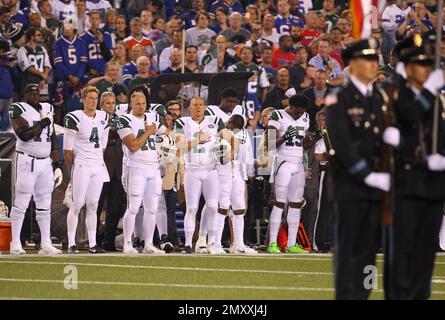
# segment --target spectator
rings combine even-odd
[[[289,67],[295,63],[296,62],[296,58],[295,54],[291,51],[292,47],[292,40],[290,36],[288,35],[281,35],[279,41],[279,48],[274,51],[273,56],[272,65],[277,69],[284,67]]]
[[[396,67],[398,61],[393,49],[392,51],[391,49],[389,57],[389,61],[386,65],[381,68],[381,72],[382,71],[389,75],[395,75],[396,73]]]
[[[417,1],[411,6],[412,10],[406,15],[403,21],[398,28],[397,33],[400,37],[407,37],[411,35],[415,32],[419,32],[423,33],[428,31],[432,29],[432,25],[431,20],[432,16],[430,12],[426,9],[424,1]]]
[[[26,45],[20,48],[17,54],[19,67],[21,71],[20,80],[20,95],[23,96],[25,87],[29,84],[38,84],[40,89],[40,95],[44,100],[48,100],[48,80],[49,74],[52,69],[47,51],[42,44],[42,32],[38,29],[31,27],[26,33]]]
[[[259,20],[259,14],[258,10],[255,5],[248,5],[244,14],[244,22],[243,27],[250,31],[251,31],[252,26],[253,22]]]
[[[336,25],[341,31],[343,36],[343,42],[346,44],[354,40],[351,35],[352,29],[352,24],[351,24],[344,18],[339,18]]]
[[[292,49],[295,53],[295,51],[297,48],[302,46],[301,37],[301,30],[300,26],[295,25],[291,25],[290,30],[290,34],[292,41]]]
[[[150,38],[150,36],[153,30],[152,24],[153,22],[154,21],[152,12],[146,9],[141,11],[140,16],[141,21],[142,25],[142,33],[146,36]]]
[[[399,26],[411,10],[411,7],[409,7],[406,0],[397,0],[392,4],[385,8],[382,14],[382,21],[381,26],[384,31],[384,42],[383,40],[384,45],[382,49],[383,53],[387,55],[396,43],[396,32]]]
[[[389,74],[382,70],[379,70],[377,73],[377,75],[374,81],[376,83],[381,83],[385,81],[388,76],[389,78]]]
[[[316,68],[328,71],[328,79],[330,86],[338,86],[343,85],[344,79],[341,68],[340,64],[333,58],[329,54],[331,51],[330,42],[326,39],[321,39],[318,43],[318,54],[312,58],[308,63],[312,65]]]
[[[125,3],[126,7],[125,8],[125,12],[128,18],[131,19],[136,16],[139,15],[142,10],[146,9],[152,0],[127,0]]]
[[[221,7],[225,9],[228,13],[230,16],[233,12],[237,12],[241,14],[244,13],[244,7],[238,1],[234,0],[215,0],[211,5],[209,9],[210,15],[211,13],[211,18],[214,19],[214,14],[215,16],[216,9]]]
[[[182,63],[182,51],[178,49],[175,48],[171,51],[170,56],[170,66],[164,70],[161,74],[176,73],[181,73]]]
[[[100,30],[103,32],[107,32],[111,34],[114,34],[116,31],[116,25],[118,14],[117,10],[113,8],[110,8],[106,10],[105,19],[105,24],[103,28]]]
[[[9,121],[8,108],[13,102],[12,96],[13,90],[13,84],[11,74],[11,69],[15,67],[17,63],[16,61],[11,61],[7,54],[9,52],[10,46],[6,40],[0,39],[0,131],[5,131],[10,127]]]
[[[160,56],[161,55],[163,50],[168,47],[172,45],[173,34],[175,30],[179,28],[176,22],[172,20],[170,20],[166,25],[166,32],[164,36],[155,43],[156,53],[157,51],[158,56]]]
[[[129,91],[131,91],[134,87],[138,85],[142,85],[146,84],[150,86],[153,79],[153,78],[150,73],[150,61],[147,57],[143,56],[142,56],[138,58],[137,57],[136,64],[138,72],[135,77],[130,80],[128,86]]]
[[[208,28],[210,20],[208,13],[204,11],[201,11],[196,14],[196,20],[197,26],[189,29],[186,32],[186,41],[188,45],[192,45],[196,46],[200,49],[206,49],[210,44],[212,36],[216,36],[214,31]]]
[[[301,39],[302,43],[304,46],[308,46],[313,40],[320,36],[320,34],[318,31],[318,17],[316,12],[314,11],[309,11],[305,16],[305,22],[306,22],[305,26],[301,31]]]
[[[230,72],[253,72],[254,74],[249,80],[245,101],[245,105],[248,115],[248,124],[247,128],[250,130],[255,130],[260,117],[261,103],[265,98],[267,93],[267,89],[270,85],[265,70],[260,66],[252,62],[253,60],[253,49],[249,47],[244,46],[240,52],[241,61],[229,67],[227,71]]]
[[[273,47],[274,45],[273,43],[269,41],[262,38],[263,31],[261,21],[257,20],[252,23],[251,35],[250,33],[250,39],[246,42],[246,46],[252,47],[254,50],[255,55],[254,57],[254,61],[256,62],[261,61],[260,59],[261,49],[264,47]]]
[[[277,71],[272,65],[273,55],[273,51],[271,47],[263,47],[261,51],[261,66],[265,71],[270,84],[273,86],[276,84]]]
[[[269,41],[273,43],[275,47],[279,47],[279,42],[280,34],[276,31],[275,26],[275,17],[271,14],[267,14],[264,16],[263,23],[263,31],[262,38]]]
[[[219,33],[223,35],[229,43],[229,47],[232,47],[238,44],[246,42],[250,35],[249,31],[241,27],[243,16],[238,12],[233,12],[229,17],[229,28]]]
[[[289,67],[290,79],[290,85],[293,87],[297,87],[304,79],[306,74],[306,70],[308,63],[308,53],[305,47],[302,46],[296,49],[296,63]]]
[[[289,1],[287,0],[278,0],[277,5],[278,13],[275,19],[275,28],[280,35],[290,35],[290,29],[292,25],[297,25],[303,28],[304,24],[303,21],[297,16],[291,15]]]
[[[52,31],[55,37],[58,36],[59,26],[60,28],[60,22],[52,13],[52,8],[51,3],[47,0],[42,0],[38,2],[38,8],[40,12],[41,20],[41,24],[40,24],[42,28],[46,28]]]
[[[116,91],[120,92],[124,91],[128,95],[128,91],[125,85],[122,84],[119,80],[121,72],[121,68],[118,62],[111,61],[106,64],[105,71],[105,75],[100,77],[95,78],[90,80],[87,85],[90,86],[95,86],[99,91],[99,97],[105,92],[112,92]]]
[[[89,15],[90,26],[89,30],[79,37],[85,42],[88,49],[88,71],[92,76],[96,76],[103,75],[105,67],[106,62],[112,58],[112,54],[111,50],[113,50],[115,45],[114,40],[111,35],[107,32],[103,33],[99,30],[101,22],[101,19],[99,11],[91,11]]]
[[[11,9],[7,6],[2,6],[4,7],[0,7],[0,26],[1,30],[0,31],[3,37],[7,38],[8,36],[8,34],[13,25],[10,21],[11,17]]]
[[[27,18],[23,12],[23,11],[19,10],[17,5],[19,1],[20,0],[3,0],[3,4],[7,6],[11,9],[11,19],[10,17],[11,22],[15,24],[16,26],[21,28],[25,31],[28,27],[28,22]]]
[[[335,6],[335,1],[333,0],[324,0],[323,3],[323,9],[320,11],[321,15],[325,17],[326,22],[330,22],[331,27],[335,26],[339,18],[338,14],[337,13],[337,9]]]
[[[122,79],[124,83],[127,87],[129,82],[138,72],[136,64],[136,60],[140,57],[142,56],[146,56],[145,51],[143,46],[139,45],[134,45],[131,51],[131,56],[132,60],[125,65],[122,70],[122,75],[123,73]]]
[[[118,41],[120,42],[117,42],[115,47],[113,57],[111,60],[112,61],[118,62],[121,68],[123,68],[126,64],[130,62],[130,59],[128,49],[126,45],[123,41]]]
[[[132,19],[130,23],[130,27],[131,35],[125,39],[124,40],[130,50],[134,45],[139,44],[143,46],[146,50],[149,55],[154,55],[154,46],[152,41],[147,37],[143,35],[142,30],[142,23],[140,17],[136,17]]]
[[[172,43],[173,44],[169,47],[165,48],[160,56],[159,61],[159,71],[161,72],[165,70],[171,65],[170,56],[173,49],[177,49],[181,51],[182,50],[183,40],[183,31],[181,30],[175,30],[173,34]]]
[[[310,126],[309,130],[313,132],[316,128],[316,114],[325,107],[324,99],[331,91],[327,84],[327,73],[323,70],[320,69],[316,71],[314,82],[314,86],[303,91],[303,94],[309,99],[310,103],[309,107],[307,108],[307,112],[310,118]]]
[[[75,8],[77,15],[77,31],[79,35],[83,34],[90,27],[89,18],[86,12],[86,0],[75,0]],[[59,20],[63,22],[64,18],[62,20],[57,14],[56,17],[59,17]]]
[[[34,11],[28,14],[29,29],[33,27],[38,29],[41,31],[42,35],[42,43],[43,47],[47,50],[49,57],[50,61],[53,61],[53,57],[52,55],[53,51],[54,43],[56,39],[54,33],[49,29],[42,27],[41,26],[41,17],[39,13]],[[57,31],[58,32],[59,28]],[[57,33],[55,34],[58,35]]]
[[[234,64],[239,61],[238,57],[236,55],[235,51],[230,49],[228,51],[227,47],[228,45],[226,40],[224,36],[220,35],[219,35],[215,38],[214,42],[217,46],[217,55],[218,71],[223,71],[227,70],[228,67]]]
[[[199,72],[199,67],[197,63],[197,55],[198,49],[197,47],[192,45],[193,46],[188,45],[186,49],[185,56],[185,67],[184,69],[186,73],[194,73],[197,69]]]
[[[312,65],[308,65],[305,71],[305,75],[303,81],[296,86],[295,88],[298,94],[299,93],[300,93],[306,89],[312,87],[314,83],[314,80],[317,69],[313,66]]]
[[[339,27],[335,26],[337,27],[333,27],[330,33],[330,39],[331,47],[332,51],[336,53],[337,55],[341,57],[341,53],[346,47],[344,44],[343,37],[342,33]]]
[[[90,13],[94,11],[98,11],[100,14],[102,20],[105,20],[105,16],[106,12],[111,6],[110,2],[106,0],[90,0],[86,1],[86,6],[87,14],[90,15]]]
[[[286,68],[281,68],[277,74],[277,78],[278,82],[276,86],[268,94],[265,100],[264,105],[266,107],[273,107],[276,109],[283,109],[289,105],[289,97],[296,93],[294,89],[290,87],[289,79],[289,72]]]
[[[209,28],[215,32],[217,34],[221,33],[221,32],[226,30],[228,27],[228,13],[224,7],[220,7],[216,9],[215,14],[215,21]]]
[[[127,24],[126,17],[121,15],[117,17],[116,22],[116,31],[114,32],[115,40],[118,41],[122,41],[128,37],[129,35]]]

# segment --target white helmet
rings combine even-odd
[[[230,150],[231,152],[231,146],[229,142],[224,139],[218,138],[217,138],[212,148],[211,152],[213,160],[218,164],[220,164],[224,165],[230,162],[229,155]]]
[[[171,137],[166,135],[156,136],[156,149],[162,162],[173,163],[177,162],[176,155],[176,145],[175,140]]]

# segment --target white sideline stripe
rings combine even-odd
[[[66,262],[59,262],[37,261],[0,261],[0,264],[4,263],[17,264],[27,264],[54,265],[63,265],[65,266],[71,264],[78,266],[97,267],[125,268],[136,269],[149,269],[172,270],[195,271],[224,272],[230,272],[253,273],[269,273],[277,275],[278,274],[308,275],[325,275],[330,276],[334,273],[326,272],[312,272],[276,270],[262,270],[240,269],[220,269],[208,268],[186,267],[155,266],[139,265],[125,265],[105,264]]]
[[[93,285],[104,285],[127,286],[152,287],[164,287],[187,288],[201,288],[224,289],[232,289],[255,290],[263,290],[280,291],[284,290],[295,291],[303,291],[334,292],[334,288],[319,288],[297,287],[287,287],[265,286],[241,286],[219,285],[210,285],[188,284],[155,283],[120,282],[85,281],[78,281],[78,284]],[[29,282],[40,283],[63,284],[65,280],[37,279],[11,278],[0,278],[0,282]],[[445,291],[432,291],[432,294],[439,294],[437,295],[445,294]],[[384,292],[380,289],[372,291],[376,292]]]
[[[158,283],[150,283],[128,282],[114,282],[92,281],[78,281],[77,284],[94,285],[107,285],[126,286],[159,287],[168,287],[191,288],[203,288],[226,289],[235,289],[258,290],[274,290],[307,291],[327,291],[332,292],[335,290],[332,288],[316,288],[294,287],[265,286],[248,286],[214,285],[186,284]],[[63,284],[65,280],[39,279],[9,278],[0,278],[0,282],[26,282],[58,284]]]

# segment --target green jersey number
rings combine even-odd
[[[155,141],[151,136],[149,139],[147,139],[141,148],[142,151],[152,150],[156,150]],[[140,137],[144,132],[143,128],[138,131],[137,137]]]
[[[94,143],[94,148],[99,148],[100,144],[99,143],[99,138],[98,131],[97,127],[93,127],[90,136],[89,141],[93,143]]]
[[[288,146],[292,146],[301,147],[302,145],[302,140],[304,137],[304,127],[297,126],[296,129],[301,133],[302,131],[303,135],[300,135],[300,134],[286,141],[285,145]],[[290,126],[287,128],[289,129],[292,127]]]
[[[51,141],[51,137],[50,126],[49,126],[44,129],[45,130],[46,128],[46,142],[50,142]],[[42,142],[41,134],[40,136],[34,137],[34,141],[37,142]],[[37,121],[33,121],[33,125],[34,125],[39,122]]]

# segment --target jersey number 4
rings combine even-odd
[[[89,141],[93,143],[95,148],[99,148],[100,144],[99,143],[99,138],[98,131],[97,127],[93,127],[90,136]]]

